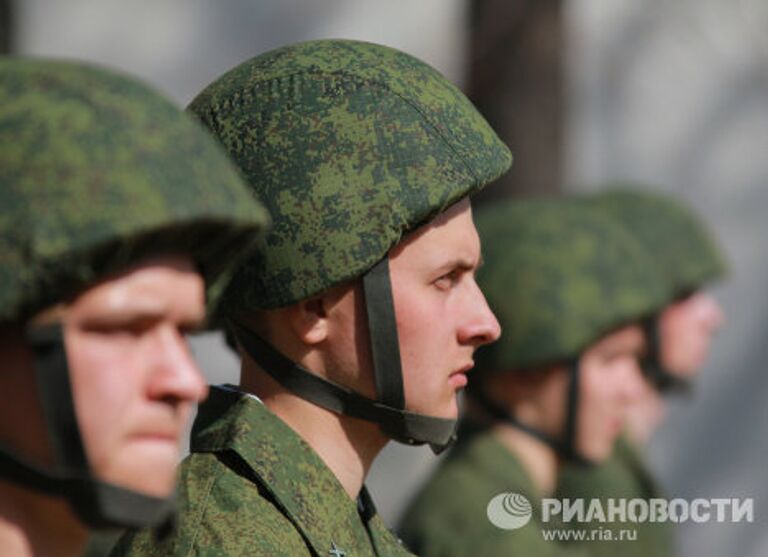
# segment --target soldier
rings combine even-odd
[[[189,106],[224,144],[275,221],[272,231],[255,255],[241,267],[226,292],[221,312],[238,344],[243,361],[240,386],[214,389],[195,420],[190,456],[182,465],[183,512],[176,537],[160,545],[147,533],[126,540],[117,554],[166,555],[188,554],[361,556],[408,554],[379,518],[362,483],[374,459],[389,440],[443,449],[452,439],[457,413],[456,391],[465,385],[474,349],[499,337],[499,327],[473,277],[481,252],[467,196],[502,174],[512,162],[509,152],[467,99],[435,70],[405,53],[374,44],[339,40],[321,40],[282,47],[243,63],[212,83]]]
[[[193,404],[205,396],[207,388],[187,349],[183,333],[201,327],[205,314],[205,286],[213,294],[266,223],[266,213],[249,195],[230,160],[201,127],[155,92],[122,75],[83,64],[41,60],[0,59],[0,398],[0,555],[79,555],[90,528],[149,526],[166,523],[171,516],[180,437]]]
[[[703,289],[725,275],[726,267],[716,242],[707,227],[695,213],[671,196],[626,187],[619,189],[612,189],[595,195],[591,201],[623,224],[653,255],[657,266],[663,270],[672,290],[673,300],[655,318],[647,320],[646,327],[651,349],[644,369],[658,391],[686,390],[691,387],[690,380],[700,370],[707,358],[714,333],[720,328],[723,320],[722,309],[714,298]]]
[[[718,302],[703,290],[707,284],[724,276],[726,268],[719,250],[706,226],[696,215],[674,198],[662,194],[622,187],[604,191],[590,197],[588,201],[625,226],[652,255],[671,287],[671,301],[657,314],[645,321],[645,328],[650,350],[643,366],[647,379],[642,396],[629,409],[627,431],[617,442],[612,457],[600,466],[587,469],[571,465],[563,469],[559,477],[558,495],[564,498],[639,498],[648,500],[662,496],[661,490],[645,463],[641,453],[647,440],[663,416],[664,404],[663,393],[690,391],[692,378],[706,361],[713,335],[722,324],[723,314]],[[638,541],[622,548],[622,553],[629,555],[666,557],[676,554],[672,524],[648,522],[637,526]],[[614,556],[616,547],[610,544],[602,544],[597,555]]]
[[[642,380],[638,360],[645,346],[639,320],[659,308],[666,296],[647,255],[632,237],[607,217],[575,200],[537,199],[503,204],[478,214],[478,227],[485,250],[485,262],[477,278],[505,332],[501,341],[477,352],[477,368],[469,387],[469,416],[459,445],[446,457],[405,515],[401,535],[422,556],[512,556],[585,555],[589,545],[566,545],[544,539],[544,530],[556,530],[563,525],[541,519],[541,498],[554,495],[557,471],[564,462],[597,463],[607,458],[622,426],[625,406],[639,394]],[[510,503],[532,519],[520,528],[502,528],[506,505],[494,502],[510,494]]]

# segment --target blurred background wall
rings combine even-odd
[[[673,402],[668,419],[651,443],[650,459],[670,495],[685,497],[755,497],[755,524],[685,525],[679,531],[684,556],[768,556],[768,489],[765,468],[768,458],[768,342],[768,221],[768,4],[763,0],[388,0],[173,0],[120,2],[116,0],[0,0],[0,52],[76,58],[101,62],[145,78],[182,105],[221,73],[252,55],[289,42],[324,37],[358,38],[391,45],[423,58],[461,85],[489,118],[516,155],[514,168],[500,185],[488,189],[478,203],[500,196],[590,190],[611,179],[629,179],[678,194],[707,218],[725,247],[733,270],[727,282],[715,290],[729,319],[699,380],[694,398]],[[390,445],[378,459],[368,482],[384,518],[394,523],[403,504],[435,462],[428,450]],[[195,339],[193,349],[211,383],[238,381],[237,363],[216,335]]]

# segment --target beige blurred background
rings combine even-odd
[[[0,0],[0,47],[22,54],[77,58],[102,62],[142,77],[183,105],[216,76],[247,58],[281,44],[321,37],[357,38],[391,45],[423,58],[467,90],[508,142],[517,158],[510,176],[480,199],[528,193],[592,189],[610,179],[641,181],[680,195],[709,220],[726,250],[733,270],[729,280],[714,291],[726,310],[727,321],[691,399],[673,402],[668,419],[652,441],[649,459],[671,497],[755,497],[755,524],[685,524],[679,529],[683,556],[768,556],[768,484],[765,469],[768,458],[768,247],[768,4],[763,0],[417,0],[214,0],[67,0]],[[382,514],[393,525],[401,508],[435,461],[428,450],[390,445],[378,459],[368,483]],[[237,363],[217,335],[194,340],[194,351],[211,383],[238,381]]]

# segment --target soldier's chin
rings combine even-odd
[[[458,401],[460,390],[455,392],[450,396],[450,400],[442,407],[440,412],[434,412],[430,414],[435,417],[447,419],[457,419],[459,415],[459,405]]]
[[[175,470],[157,470],[153,472],[144,471],[144,475],[140,476],[136,474],[123,474],[108,478],[102,478],[108,483],[149,496],[159,498],[167,498],[174,492],[176,479],[176,475]]]
[[[141,450],[134,450],[129,458],[124,454],[122,459],[102,471],[97,470],[97,477],[101,480],[114,485],[154,497],[165,498],[169,496],[174,492],[177,475],[177,469],[180,455],[178,449],[175,445],[173,448],[167,448],[152,450],[145,447]]]
[[[689,355],[685,358],[679,358],[678,362],[668,366],[670,372],[680,378],[689,379],[697,375],[699,371],[705,362],[706,358],[702,355]]]
[[[437,418],[450,419],[454,420],[458,418],[459,413],[458,396],[459,393],[451,391],[450,393],[446,393],[439,403],[428,405],[415,405],[407,404],[407,410],[411,412]],[[426,408],[423,406],[430,406]]]
[[[592,463],[601,463],[608,459],[612,452],[614,439],[602,441],[602,440],[592,439],[590,443],[585,443],[583,447],[577,447],[578,454]]]

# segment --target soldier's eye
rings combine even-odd
[[[434,283],[437,288],[441,290],[448,290],[453,287],[458,283],[460,277],[460,273],[457,269],[443,275],[436,279]]]
[[[193,324],[182,324],[178,326],[178,329],[181,334],[187,337],[192,337],[199,336],[205,333],[206,331],[202,323],[195,323]]]
[[[89,319],[82,324],[82,328],[89,332],[97,334],[115,336],[127,336],[138,337],[149,331],[158,324],[159,320],[157,316],[153,314],[143,314],[135,315],[122,313],[97,316]]]

